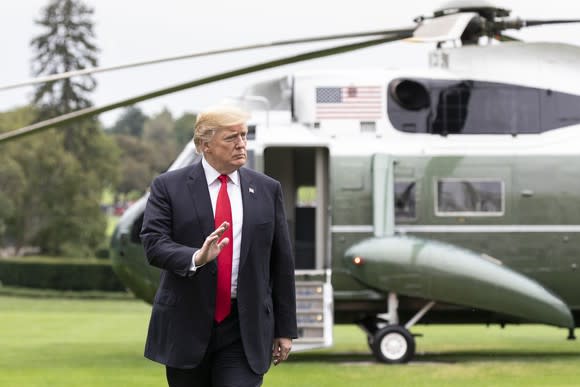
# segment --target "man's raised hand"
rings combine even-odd
[[[206,238],[203,245],[198,252],[195,259],[195,266],[201,266],[215,259],[219,254],[224,247],[230,242],[228,237],[224,238],[220,241],[219,240],[227,229],[230,226],[228,222],[224,222]]]

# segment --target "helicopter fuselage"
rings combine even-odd
[[[580,321],[580,205],[580,113],[580,88],[570,81],[573,74],[572,63],[580,59],[580,49],[572,46],[512,43],[501,45],[438,50],[440,68],[420,70],[327,71],[323,73],[301,73],[252,88],[262,95],[245,95],[242,100],[267,101],[279,111],[263,108],[255,109],[248,142],[248,166],[272,176],[282,183],[299,281],[327,276],[333,292],[333,322],[358,323],[367,327],[372,335],[377,329],[372,316],[390,314],[390,322],[413,320],[429,300],[438,303],[420,316],[422,322],[475,323],[541,322],[571,329]],[[129,209],[116,228],[112,243],[112,256],[116,272],[136,295],[151,303],[157,286],[158,272],[147,265],[138,237],[146,196]],[[200,158],[190,143],[171,168],[186,167]],[[511,59],[516,56],[530,59],[524,67]],[[396,305],[396,319],[392,315],[391,306]]]

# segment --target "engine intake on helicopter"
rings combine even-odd
[[[425,86],[417,81],[405,79],[401,79],[391,84],[390,94],[399,105],[405,109],[414,111],[426,108],[430,106],[430,96]]]

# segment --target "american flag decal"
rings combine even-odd
[[[382,117],[382,88],[379,86],[350,86],[346,87],[316,87],[316,119],[378,119]]]

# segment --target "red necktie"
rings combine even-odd
[[[215,228],[219,227],[224,221],[228,222],[229,226],[222,236],[229,238],[229,243],[225,246],[217,257],[218,271],[215,313],[214,317],[217,322],[221,322],[230,314],[231,304],[231,274],[232,268],[233,246],[232,217],[231,206],[227,190],[228,175],[220,175],[221,186],[218,194],[215,215]]]

